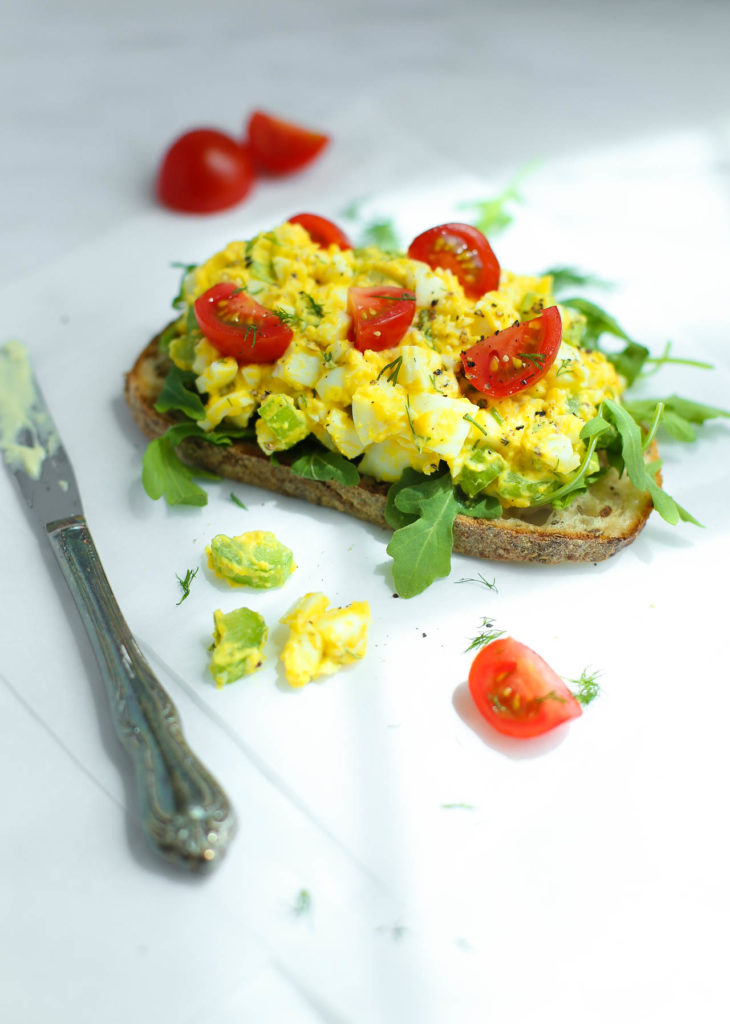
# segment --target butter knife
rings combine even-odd
[[[21,343],[12,341],[0,348],[0,447],[41,534],[47,537],[83,621],[105,682],[115,729],[134,763],[143,831],[154,848],[166,859],[194,872],[208,871],[220,861],[236,831],[235,813],[223,789],[186,743],[176,707],[155,676],[134,639],[114,597],[87,524],[72,466],[34,377],[27,351]]]

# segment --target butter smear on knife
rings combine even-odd
[[[60,441],[51,421],[37,400],[37,393],[30,362],[25,348],[19,341],[11,340],[0,349],[0,449],[11,469],[22,469],[32,478],[37,480],[40,476],[44,459],[54,453]]]

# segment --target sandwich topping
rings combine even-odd
[[[550,276],[524,276],[500,268],[485,238],[467,225],[443,225],[417,237],[406,256],[372,247],[357,250],[308,230],[297,219],[243,242],[236,241],[185,275],[178,302],[184,311],[166,337],[170,358],[203,403],[197,423],[203,432],[253,430],[261,450],[270,455],[310,441],[357,464],[358,472],[386,482],[399,481],[408,469],[428,477],[446,470],[468,499],[490,499],[494,516],[504,507],[524,508],[545,502],[577,478],[600,470],[585,429],[606,399],[618,400],[624,383],[605,354],[580,348],[585,319],[581,312],[555,302]]]

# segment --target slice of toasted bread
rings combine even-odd
[[[645,524],[653,507],[649,495],[637,490],[625,474],[619,478],[613,468],[566,509],[506,510],[502,518],[489,520],[458,515],[454,523],[454,552],[486,559],[554,564],[573,561],[594,562],[606,559],[633,541]],[[384,514],[388,485],[363,476],[359,485],[347,486],[331,481],[322,482],[305,479],[293,473],[283,462],[285,453],[278,453],[276,465],[253,442],[239,441],[223,447],[192,437],[182,442],[177,452],[189,464],[225,477],[331,508],[388,529]],[[169,359],[159,350],[159,335],[141,353],[125,379],[125,396],[138,427],[150,438],[160,437],[176,421],[153,408],[170,367]]]

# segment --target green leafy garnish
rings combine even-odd
[[[556,295],[568,288],[579,287],[591,287],[605,289],[614,287],[611,283],[592,274],[583,272],[574,267],[566,266],[556,266],[543,271],[541,276],[552,276],[552,294]]]
[[[307,889],[300,889],[296,896],[295,900],[292,906],[292,912],[297,916],[301,916],[311,911],[312,905],[311,895]]]
[[[581,342],[582,347],[590,350],[599,349],[599,340],[604,333],[626,342],[624,348],[617,353],[604,351],[606,357],[630,385],[637,378],[649,354],[649,350],[632,339],[623,329],[614,318],[598,305],[584,298],[574,297],[560,300],[562,305],[569,307],[582,314],[585,319],[584,333]]]
[[[386,380],[394,385],[396,384],[398,375],[403,363],[403,356],[398,356],[397,358],[383,367],[378,374],[376,379],[379,380],[383,374],[387,374]]]
[[[340,453],[322,448],[313,448],[301,455],[291,464],[290,468],[292,472],[306,479],[321,481],[327,481],[331,480],[347,486],[356,486],[360,480],[360,475],[356,466]]]
[[[207,504],[207,493],[193,481],[193,474],[211,479],[217,479],[206,471],[193,470],[182,461],[176,451],[176,447],[186,438],[195,436],[217,444],[229,444],[231,439],[213,432],[206,434],[193,422],[183,422],[170,427],[165,434],[149,443],[143,457],[142,482],[146,492],[154,501],[163,496],[169,505],[185,504],[202,507]]]
[[[472,639],[469,645],[466,649],[467,653],[473,650],[481,648],[502,636],[505,635],[503,630],[495,629],[493,620],[489,618],[483,617],[481,621],[481,631],[476,637]]]
[[[601,672],[595,671],[591,672],[586,667],[578,679],[569,679],[568,682],[573,684],[577,689],[573,690],[573,695],[580,704],[585,706],[592,702],[601,692],[601,688],[597,680]]]
[[[197,264],[188,264],[181,262],[173,262],[171,266],[177,268],[181,268],[183,271],[178,292],[172,302],[173,309],[183,309],[186,305],[186,301],[184,295],[184,287],[186,278],[192,271],[196,269]]]
[[[375,246],[386,252],[400,252],[401,244],[394,222],[390,219],[374,220],[363,228],[359,242],[360,247]]]
[[[484,235],[493,237],[502,232],[511,225],[514,219],[514,214],[509,207],[524,201],[521,191],[522,181],[536,168],[536,162],[531,162],[516,174],[501,193],[490,199],[465,202],[460,204],[461,208],[474,210],[474,215],[470,220]]]
[[[688,443],[696,441],[697,433],[693,426],[702,424],[710,419],[723,417],[730,418],[730,411],[724,410],[675,395],[660,399],[623,400],[622,405],[638,423],[647,423],[653,420],[659,406],[663,406],[659,427],[677,441]]]
[[[248,511],[247,507],[232,491],[230,494],[230,498],[234,503],[242,509]]]
[[[189,595],[192,581],[198,573],[198,567],[193,570],[187,569],[184,577],[182,578],[176,574],[176,577],[182,588],[183,593],[179,600],[176,604],[179,606]]]
[[[386,550],[393,560],[393,577],[398,595],[406,598],[415,596],[424,590],[436,579],[447,576],[450,572],[453,541],[453,522],[459,510],[449,472],[428,477],[407,469],[398,483],[391,485],[386,504],[385,519],[395,530]]]
[[[664,520],[673,525],[680,520],[698,525],[702,525],[688,512],[677,503],[656,483],[655,475],[659,468],[657,463],[648,463],[644,461],[641,429],[626,409],[611,399],[605,399],[601,406],[605,417],[611,421],[619,435],[621,447],[621,459],[632,483],[641,491],[649,492],[655,509]]]
[[[643,376],[648,376],[655,373],[665,365],[681,365],[710,370],[715,368],[713,364],[704,361],[688,359],[680,357],[674,357],[670,355],[672,345],[672,341],[667,341],[662,355],[658,357],[648,357],[644,364],[653,367],[649,370],[643,370]]]
[[[301,326],[301,322],[297,313],[292,311],[287,310],[281,307],[277,307],[273,311],[279,320],[291,329],[292,331],[299,330]]]
[[[309,310],[316,319],[318,324],[324,316],[325,312],[323,306],[315,300],[311,294],[303,292],[301,294],[309,308]]]
[[[480,583],[496,593],[498,592],[495,579],[489,581],[480,573],[477,578],[463,578],[455,582],[460,583]]]
[[[193,372],[182,370],[173,365],[165,380],[163,388],[154,406],[157,411],[163,413],[173,411],[181,412],[192,420],[199,420],[205,417],[205,408],[199,393],[195,389],[195,383],[196,376]]]

